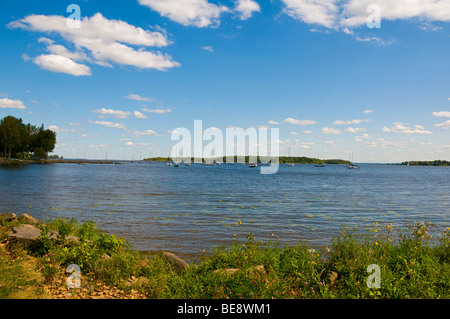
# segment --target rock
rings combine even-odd
[[[6,222],[10,221],[17,220],[16,214],[12,213],[1,213],[0,216],[0,222]]]
[[[238,269],[230,268],[227,268],[223,269],[218,269],[213,271],[214,274],[221,274],[219,275],[226,274],[234,274],[238,272],[240,270]]]
[[[12,242],[20,242],[27,246],[29,246],[35,244],[37,240],[40,235],[41,231],[40,229],[32,225],[26,224],[22,224],[20,225],[15,227],[14,226],[12,230],[8,235],[8,239]]]
[[[27,214],[23,214],[19,217],[19,221],[20,221],[26,224],[34,225],[38,223],[38,221],[33,217]]]
[[[330,271],[329,277],[331,284],[335,284],[334,283],[338,278],[338,273],[334,272],[335,271]]]
[[[188,268],[189,266],[189,264],[180,258],[173,254],[168,252],[163,252],[163,256],[167,259],[174,263],[174,264],[177,269],[177,270],[182,271]]]

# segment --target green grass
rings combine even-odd
[[[344,229],[341,234],[332,240],[329,247],[314,250],[305,242],[290,247],[258,241],[250,234],[246,240],[238,239],[230,247],[215,247],[197,263],[180,273],[161,253],[144,255],[136,251],[123,239],[100,231],[93,222],[79,223],[75,220],[56,219],[41,226],[43,235],[38,246],[25,252],[36,257],[46,282],[50,282],[70,264],[80,265],[83,280],[97,280],[112,286],[137,290],[149,298],[178,299],[254,298],[259,299],[284,298],[373,298],[412,299],[450,298],[450,228],[440,230],[440,237],[431,239],[429,235],[432,225],[421,222],[409,222],[402,228],[394,228],[389,223],[381,224],[376,223],[363,234],[350,229]],[[366,269],[372,264],[378,265],[380,270],[380,288],[368,288],[367,281],[371,273]],[[57,230],[60,235],[56,241],[49,238],[48,229]],[[218,269],[240,269],[233,274],[213,273]],[[68,235],[78,236],[81,240],[76,243],[65,240]],[[11,225],[3,224],[0,240]],[[338,273],[337,281],[329,279],[332,272]],[[125,284],[131,278],[137,278],[132,285]],[[0,283],[5,291],[8,283]]]

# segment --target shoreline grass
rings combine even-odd
[[[17,284],[19,278],[31,277],[26,284],[28,290],[38,292],[32,295],[38,298],[141,298],[164,299],[310,299],[370,299],[374,298],[395,299],[450,299],[450,227],[439,231],[441,235],[432,242],[429,233],[433,225],[422,222],[407,222],[403,228],[395,228],[389,223],[375,224],[363,234],[357,233],[350,229],[343,229],[341,235],[334,238],[328,247],[313,250],[306,242],[288,246],[258,241],[250,233],[245,241],[238,237],[232,245],[215,247],[198,262],[180,272],[162,253],[143,254],[135,250],[122,238],[107,234],[98,229],[94,222],[80,223],[74,219],[67,220],[61,218],[37,225],[41,230],[41,237],[33,249],[7,242],[7,233],[20,221],[0,222],[0,238],[3,248],[0,252],[2,271],[0,278],[0,299],[21,297],[18,292],[25,283]],[[65,283],[70,274],[66,273],[66,267],[72,264],[79,265],[81,272],[81,287],[69,289]],[[373,280],[367,266],[376,264],[380,272],[380,288],[369,288],[367,282]],[[59,232],[57,240],[50,238],[50,228]],[[66,240],[69,235],[77,236],[80,240],[76,242]],[[26,262],[28,266],[20,272],[16,269]],[[34,271],[29,265],[33,259]]]

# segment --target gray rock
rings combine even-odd
[[[167,259],[173,262],[178,271],[182,271],[188,268],[189,266],[189,264],[180,258],[173,254],[168,252],[163,252],[163,256]]]
[[[26,224],[22,224],[20,225],[15,227],[14,226],[12,230],[8,235],[8,239],[12,242],[20,242],[27,246],[29,246],[35,244],[37,240],[40,235],[41,231],[40,229],[32,225]]]
[[[38,221],[33,217],[27,214],[23,214],[19,217],[19,221],[20,221],[26,224],[34,225],[38,223]]]

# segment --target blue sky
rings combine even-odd
[[[226,0],[220,1],[206,0],[58,1],[0,1],[0,117],[12,114],[36,125],[42,124],[57,132],[57,146],[54,153],[69,158],[128,159],[152,156],[167,156],[176,141],[172,141],[170,132],[179,127],[193,129],[194,120],[203,120],[203,128],[216,127],[225,132],[227,127],[279,127],[281,154],[316,157],[348,159],[352,151],[356,162],[396,162],[410,160],[450,159],[450,3],[446,1],[419,0],[415,1],[361,0]],[[69,4],[77,4],[81,10],[81,28],[69,28],[65,20],[72,14],[66,10]],[[367,21],[375,11],[366,12],[370,3],[380,7],[381,28],[368,28]]]

